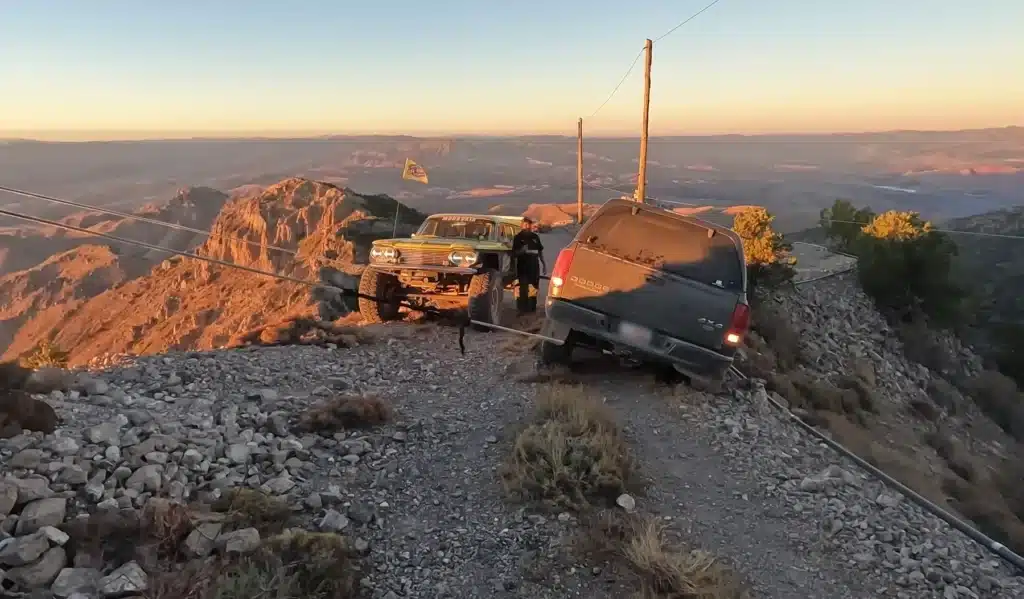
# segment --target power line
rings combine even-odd
[[[325,287],[349,291],[329,284],[309,281],[272,272],[233,263],[181,250],[177,250],[136,240],[124,238],[40,217],[28,215],[0,208],[0,214],[21,220],[49,225],[66,230],[102,238],[128,245],[132,245],[152,250],[190,258],[218,265],[241,270],[255,274],[279,279],[311,287]]]
[[[644,52],[644,48],[641,48],[630,64],[630,68],[626,70],[626,74],[618,82],[601,104],[597,108],[588,118],[593,119],[604,107],[618,91],[623,85],[632,73]],[[715,1],[683,19],[676,26],[653,40],[656,42],[666,38],[713,6],[722,1],[716,0]]]
[[[584,181],[584,184],[591,188],[624,194],[628,195],[632,192],[627,190],[620,190],[610,187],[603,186]]]
[[[715,0],[679,23],[662,35],[652,41],[657,42],[670,35],[683,26],[696,18],[720,2],[720,0]]]
[[[612,91],[604,101],[588,118],[593,118],[608,103],[621,87],[633,70],[644,52],[642,48],[637,54],[626,72]]]
[[[137,215],[80,203],[4,186],[0,186],[0,192],[5,192],[21,196],[79,208],[85,210],[99,212],[147,223],[202,235],[209,237],[216,236],[212,232],[183,225],[144,217]],[[289,249],[271,245],[266,245],[239,237],[220,234],[218,236],[228,239],[234,239],[258,247],[264,247],[296,256],[296,252]]]
[[[981,232],[974,231],[954,230],[941,229],[931,228],[930,231],[953,234],[958,234],[1007,239],[1017,239],[1024,240],[1024,236]],[[855,224],[865,226],[870,223],[859,221],[851,221],[845,220],[825,219],[832,223],[836,223]]]
[[[43,224],[102,238],[128,245],[133,245],[170,254],[177,255],[280,280],[294,283],[313,288],[328,288],[341,291],[344,296],[352,296],[377,302],[385,301],[381,298],[367,295],[352,289],[347,289],[323,282],[315,282],[245,266],[209,257],[112,235],[40,217],[28,215],[0,208],[0,215],[5,215],[16,219]],[[459,322],[458,341],[461,354],[465,354],[464,338],[467,325],[472,324],[491,329],[495,329],[540,339],[560,345],[563,341],[532,333],[469,318],[468,313]],[[404,300],[401,305],[440,316],[441,310],[427,306],[413,306]]]

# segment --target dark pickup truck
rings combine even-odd
[[[741,240],[735,232],[702,220],[626,199],[609,200],[593,215],[566,248],[561,251],[551,272],[543,334],[564,343],[542,343],[542,362],[567,363],[577,345],[625,354],[644,362],[671,367],[686,376],[704,381],[720,380],[733,361],[734,354],[749,326],[750,310],[746,294],[746,271]]]

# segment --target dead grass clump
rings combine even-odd
[[[236,487],[227,490],[211,507],[214,511],[226,514],[229,529],[255,528],[263,534],[280,532],[287,525],[292,513],[287,502],[256,489]]]
[[[555,385],[542,389],[537,395],[533,420],[516,435],[511,454],[502,468],[501,475],[507,492],[521,499],[538,501],[553,507],[580,510],[594,503],[610,504],[631,485],[634,467],[627,446],[611,413],[600,401],[586,395],[584,388]]]
[[[187,506],[183,504],[155,498],[147,502],[142,513],[141,524],[141,530],[143,535],[155,541],[159,556],[166,559],[179,557],[185,540],[194,527],[192,510]]]
[[[528,336],[512,334],[505,334],[504,338],[499,346],[500,351],[507,354],[527,354],[536,351],[540,346],[540,340]],[[520,315],[513,311],[506,315],[503,321],[504,326],[531,333],[539,333],[542,326],[544,317],[542,313],[524,314]]]
[[[622,564],[637,578],[641,591],[639,596],[644,599],[740,599],[747,596],[744,585],[733,569],[706,551],[672,546],[666,538],[664,525],[657,520],[613,511],[605,511],[586,521],[578,547],[585,552],[616,564]]]
[[[968,389],[976,404],[998,425],[1006,432],[1016,439],[1024,442],[1024,395],[1018,389],[1014,380],[995,370],[986,370],[968,382]]]
[[[799,332],[793,327],[790,321],[779,312],[770,306],[762,304],[757,306],[754,310],[753,327],[764,339],[773,352],[778,369],[788,371],[797,367],[803,359]]]
[[[806,412],[809,423],[816,426],[825,426],[828,422],[827,414],[847,415],[859,423],[866,426],[867,422],[867,415],[875,411],[873,393],[859,377],[839,377],[836,386],[805,371],[796,371],[788,374],[773,373],[767,382],[766,388],[777,393],[788,401],[791,407],[800,409]]]
[[[147,569],[148,578],[147,582],[149,587],[145,595],[145,599],[220,599],[225,596],[218,593],[214,584],[222,574],[217,560],[195,560],[176,567],[169,562],[162,562],[155,568]],[[254,594],[250,597],[259,596]]]
[[[345,324],[348,320],[337,323],[319,320],[304,316],[298,316],[263,325],[237,335],[228,342],[227,347],[242,347],[251,345],[266,346],[295,345],[322,345],[331,344],[343,347],[372,344],[380,339],[380,335],[372,330],[352,324]]]
[[[333,432],[347,429],[371,427],[389,422],[394,415],[390,405],[380,398],[374,397],[348,396],[339,396],[311,408],[301,415],[299,419],[299,428],[304,431],[311,432]]]
[[[236,586],[247,592],[235,595],[219,594],[217,599],[249,599],[260,594],[248,592],[255,588],[252,583],[258,581],[268,585],[277,592],[270,597],[294,599],[349,599],[355,596],[359,577],[359,571],[353,559],[355,555],[344,536],[332,533],[318,533],[299,531],[273,537],[267,540],[256,554],[240,564],[236,573],[244,576],[235,576]]]

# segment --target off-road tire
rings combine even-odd
[[[400,289],[400,283],[395,275],[370,268],[366,268],[362,274],[358,289],[360,296],[358,300],[359,311],[364,321],[368,323],[380,323],[397,320],[400,316],[399,311],[400,305],[393,295]],[[368,296],[386,299],[390,297],[391,301],[376,302],[361,296]]]
[[[486,269],[472,277],[469,287],[468,312],[470,319],[491,324],[500,324],[503,307],[504,293],[501,273],[492,269]],[[490,331],[490,328],[474,325],[474,329],[481,331]]]
[[[542,365],[568,365],[571,363],[573,351],[575,346],[571,331],[570,334],[562,345],[558,345],[547,341],[542,341],[540,347],[540,361]]]

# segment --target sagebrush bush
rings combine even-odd
[[[47,341],[43,341],[33,350],[26,356],[22,358],[21,362],[26,368],[37,369],[47,367],[66,368],[69,360],[69,353],[63,350],[54,343]]]

